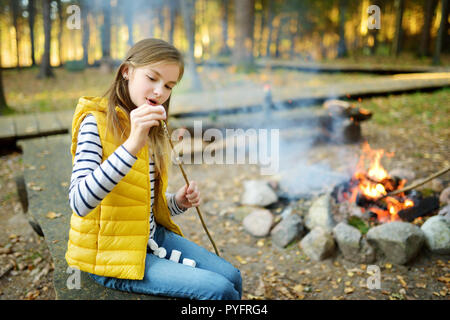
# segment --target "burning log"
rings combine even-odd
[[[372,112],[364,108],[356,107],[350,103],[345,101],[339,100],[327,100],[324,104],[325,109],[326,109],[334,116],[341,117],[350,118],[358,122],[369,120],[372,116]]]
[[[360,122],[370,119],[373,114],[368,110],[354,106],[348,102],[339,100],[329,100],[324,103],[324,107],[327,111],[327,115],[319,119],[320,126],[324,131],[324,136],[329,136],[329,140],[340,143],[351,143],[360,141],[361,137],[361,131]]]
[[[412,207],[404,209],[399,211],[398,214],[403,221],[411,222],[415,219],[419,217],[425,216],[438,209],[439,209],[439,201],[438,197],[431,196],[433,197],[428,197],[422,200],[417,203]]]

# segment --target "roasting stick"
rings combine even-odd
[[[201,221],[203,228],[207,234],[210,241],[214,248],[215,252],[217,256],[220,256],[219,252],[213,239],[212,238],[204,221],[199,207],[195,207],[198,215]],[[170,137],[166,123],[162,120],[160,120],[166,136],[169,142],[172,149],[174,151],[174,147],[170,138]],[[178,164],[181,170],[181,172],[187,185],[189,186],[189,181],[186,174],[180,161],[178,161]]]
[[[391,196],[407,191],[411,190],[420,186],[450,171],[450,166],[446,168],[441,170],[418,182],[404,188],[390,192],[383,196],[378,199],[379,200],[380,200],[386,197]]]

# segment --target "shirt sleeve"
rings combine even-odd
[[[188,208],[182,209],[177,205],[175,198],[175,194],[173,193],[166,192],[166,197],[168,205],[169,210],[172,216],[180,215],[188,210]]]
[[[103,152],[95,117],[90,114],[83,121],[80,127],[71,178],[71,182],[69,192],[69,204],[73,211],[80,216],[85,216],[95,208],[111,191],[130,170],[137,158],[127,151],[123,145],[119,146],[102,164],[102,156]]]

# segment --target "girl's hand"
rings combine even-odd
[[[130,135],[126,141],[124,142],[124,146],[129,152],[135,156],[145,145],[149,131],[151,127],[160,125],[160,120],[166,120],[166,114],[165,110],[163,106],[152,106],[148,104],[144,104],[139,107],[135,109],[130,112],[130,120],[131,126]]]
[[[200,194],[200,192],[195,181],[191,181],[189,185],[189,187],[187,184],[179,189],[175,196],[175,200],[179,208],[184,209],[195,207],[199,206],[201,201]]]

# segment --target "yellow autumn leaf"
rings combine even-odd
[[[59,213],[56,213],[51,211],[47,213],[46,217],[50,219],[54,219],[59,217],[63,214]]]
[[[236,255],[236,259],[240,262],[238,263],[245,264],[247,263],[247,261],[238,255]]]

